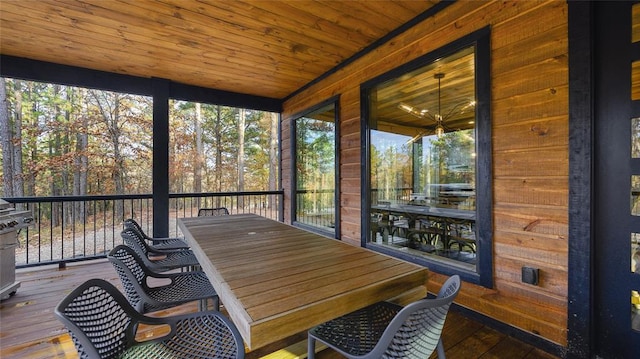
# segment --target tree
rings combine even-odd
[[[151,186],[152,122],[150,98],[128,94],[72,87],[61,85],[3,79],[6,85],[4,94],[7,110],[2,122],[3,170],[3,182],[11,180],[11,192],[16,185],[14,181],[24,178],[26,192],[33,196],[149,193]],[[277,189],[277,162],[278,115],[258,111],[211,104],[172,101],[170,117],[170,191],[220,192],[231,191]],[[67,205],[64,210],[83,216],[87,215],[79,202],[72,207]],[[51,209],[51,218],[66,218],[71,216],[64,215],[56,209]],[[119,216],[125,203],[116,207]]]
[[[296,155],[297,180],[296,189],[305,193],[297,197],[299,207],[314,213],[330,208],[335,208],[334,198],[335,184],[335,123],[319,119],[303,117],[296,120]]]
[[[13,138],[12,129],[12,122],[9,117],[9,104],[7,99],[6,82],[4,78],[0,77],[0,139],[2,152],[3,164],[2,168],[3,172],[3,197],[13,197],[13,147],[12,142]]]
[[[84,104],[84,92],[79,89],[70,88],[68,90],[68,98],[76,113],[79,113],[79,120],[75,129],[75,149],[73,179],[73,194],[76,196],[86,196],[88,188],[88,174],[89,164],[88,147],[89,139],[88,132],[89,122],[86,107],[80,104]],[[80,217],[78,220],[84,221],[87,214],[87,210],[81,202],[75,202],[75,211]]]
[[[194,169],[194,192],[198,193],[202,192],[202,183],[203,159],[204,155],[203,146],[203,138],[202,140],[203,133],[201,125],[202,121],[202,117],[201,104],[196,102],[195,107],[195,116],[194,123],[195,121],[196,143],[196,149]]]
[[[473,154],[475,153],[475,142],[473,130],[461,130],[447,133],[442,137],[431,140],[433,151],[435,158],[433,169],[437,166],[438,176],[433,178],[439,183],[475,183],[475,158]]]
[[[238,180],[238,191],[244,191],[245,185],[244,181],[245,161],[245,133],[246,113],[246,109],[239,109],[238,118],[238,158],[237,162],[238,164],[237,168]],[[244,205],[243,197],[238,197],[238,207],[243,209]]]
[[[109,93],[101,91],[89,90],[89,94],[98,110],[103,125],[106,130],[104,134],[108,142],[112,147],[112,158],[113,162],[111,166],[111,171],[113,183],[115,187],[115,193],[125,193],[124,188],[124,179],[125,169],[123,156],[121,150],[121,143],[123,120],[121,117],[121,108],[120,103],[123,95],[118,93]]]
[[[268,118],[270,119],[269,124],[270,131],[269,142],[269,163],[268,172],[269,170],[268,185],[269,185],[268,189],[272,191],[277,189],[277,175],[279,158],[278,157],[278,119],[279,117],[277,113],[267,113]],[[269,198],[269,208],[275,211],[276,207],[276,201],[271,201],[271,195]]]

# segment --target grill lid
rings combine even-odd
[[[0,234],[7,232],[14,231],[27,227],[33,220],[30,211],[16,211],[12,204],[0,198]]]

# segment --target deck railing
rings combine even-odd
[[[387,201],[391,200],[409,202],[413,188],[373,188],[371,191],[371,204],[375,205],[380,201]]]
[[[335,227],[335,212],[336,208],[335,193],[335,189],[322,189],[318,190],[296,190],[296,221],[298,222],[321,230],[330,231]]]
[[[62,266],[68,262],[103,258],[114,247],[123,243],[120,233],[123,228],[122,223],[126,218],[135,218],[147,233],[153,233],[153,198],[151,194],[137,195],[71,196],[11,198],[3,198],[20,210],[28,210],[34,219],[31,226],[21,229],[18,235],[19,246],[16,250],[16,264],[17,268],[51,264],[58,264]],[[169,204],[169,236],[180,236],[177,222],[177,218],[197,216],[199,208],[227,207],[231,214],[242,213],[253,213],[276,220],[283,221],[283,191],[256,191],[254,192],[239,192],[171,194]]]

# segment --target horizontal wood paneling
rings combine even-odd
[[[566,195],[568,188],[568,182],[566,178],[560,176],[556,178],[552,177],[540,178],[535,177],[507,178],[496,179],[494,182],[494,198],[496,203],[529,204],[568,207],[568,199]]]
[[[495,228],[507,230],[538,233],[557,236],[560,238],[567,238],[567,224],[566,209],[554,206],[530,205],[508,204],[496,204],[494,207],[494,222]]]
[[[494,174],[496,177],[551,176],[568,176],[568,168],[566,165],[568,162],[568,145],[554,147],[542,148],[522,149],[498,151],[494,151]],[[494,138],[499,137],[496,134]],[[506,131],[503,135],[507,135]]]
[[[557,116],[555,117],[547,117],[508,124],[494,130],[500,134],[509,134],[507,135],[496,135],[493,139],[493,144],[495,152],[506,151],[511,151],[520,149],[553,147],[566,146],[566,140],[568,136],[567,116]]]
[[[285,102],[283,118],[286,123],[290,115],[330,97],[341,94],[341,137],[342,234],[343,239],[358,244],[361,235],[360,188],[361,172],[360,111],[359,90],[360,84],[485,26],[491,26],[491,58],[494,219],[494,290],[465,283],[457,302],[474,310],[562,345],[566,345],[567,317],[568,188],[568,62],[567,3],[558,1],[488,1],[484,2],[456,2],[431,18],[425,20],[361,58]],[[540,267],[541,280],[538,286],[521,283],[521,266]],[[444,280],[444,276],[432,273],[430,283],[436,289]],[[290,167],[290,163],[283,163],[283,168]]]
[[[565,85],[519,95],[513,96],[499,100],[493,100],[492,105],[494,130],[503,125],[507,125],[550,117],[566,116],[568,101],[568,86]]]

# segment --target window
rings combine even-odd
[[[295,141],[295,158],[294,175],[296,186],[293,217],[295,223],[313,230],[326,233],[335,238],[339,232],[336,227],[338,222],[337,205],[337,180],[336,137],[336,105],[333,101],[329,103],[322,105],[306,114],[299,117],[294,121]]]
[[[467,279],[491,287],[491,257],[490,134],[488,70],[488,31],[481,30],[444,48],[416,60],[367,83],[362,86],[366,150],[368,173],[366,186],[368,203],[364,227],[368,227],[364,241],[367,247],[427,265],[434,270],[448,274],[459,273]]]

